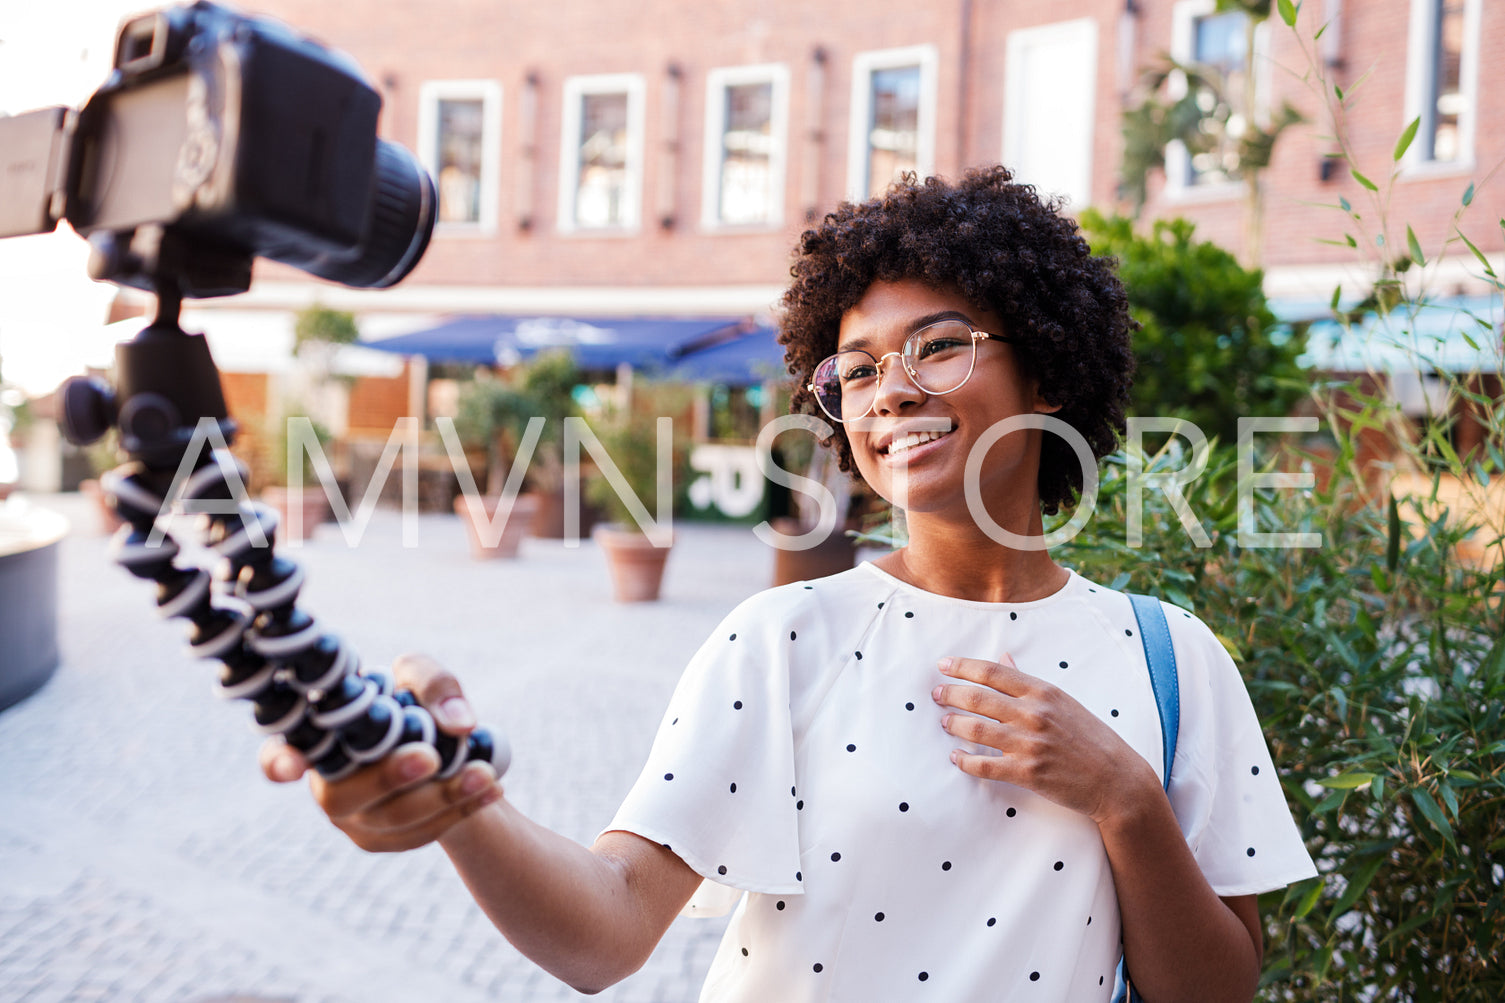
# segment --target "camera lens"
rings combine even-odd
[[[405,148],[385,140],[377,140],[370,221],[367,238],[355,258],[327,259],[312,266],[299,265],[317,276],[353,287],[383,288],[396,284],[414,268],[426,250],[436,219],[437,194],[432,178]]]

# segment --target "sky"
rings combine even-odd
[[[0,240],[0,377],[34,395],[49,392],[66,377],[110,359],[110,339],[100,334],[115,287],[90,281],[86,275],[87,245],[64,224],[58,233]],[[141,0],[0,0],[0,116],[57,104],[80,106],[105,78],[111,66],[114,36],[122,16],[154,6]]]

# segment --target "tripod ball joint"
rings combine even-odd
[[[379,672],[363,673],[357,653],[295,605],[305,577],[297,563],[273,553],[279,515],[264,505],[234,501],[233,480],[244,483],[245,468],[226,453],[214,452],[183,482],[178,499],[227,503],[220,510],[204,512],[203,540],[218,563],[213,569],[177,563],[183,548],[157,519],[166,509],[171,487],[168,472],[152,471],[138,461],[104,475],[101,485],[127,523],[112,541],[112,557],[136,576],[156,583],[159,615],[187,620],[190,655],[221,660],[215,689],[224,698],[249,700],[256,732],[280,736],[307,759],[324,779],[337,782],[410,742],[421,742],[434,747],[441,763],[437,779],[453,778],[469,761],[487,761],[500,778],[510,765],[510,746],[502,733],[479,727],[461,739],[439,730],[432,716],[408,690],[395,690],[389,677]]]

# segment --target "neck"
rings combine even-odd
[[[874,562],[883,570],[925,591],[962,599],[986,602],[1026,602],[1045,598],[1063,588],[1069,578],[1069,572],[1054,562],[1046,550],[1022,550],[996,542],[970,519],[960,522],[913,513],[908,516],[909,540],[908,545]],[[1038,506],[1033,507],[1032,515],[1000,524],[1019,534],[1038,537],[1043,531]]]

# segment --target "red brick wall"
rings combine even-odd
[[[1045,5],[996,0],[831,0],[817,5],[791,0],[708,3],[701,0],[568,0],[544,4],[505,0],[397,0],[374,7],[360,0],[261,0],[260,7],[353,54],[373,80],[385,83],[384,132],[406,145],[415,146],[420,85],[430,79],[490,79],[503,85],[498,232],[491,238],[440,235],[407,285],[588,286],[629,287],[780,284],[787,278],[788,251],[803,224],[801,195],[813,185],[827,211],[845,188],[852,58],[861,51],[930,43],[940,52],[937,169],[944,174],[1000,156],[1006,40],[1011,30],[1084,16],[1098,20],[1097,132],[1092,192],[1100,204],[1112,203],[1121,144],[1118,50],[1123,0],[1062,0]],[[791,76],[784,226],[759,232],[705,233],[699,222],[706,73],[712,68],[773,62],[787,64]],[[645,77],[647,126],[642,229],[634,235],[559,234],[556,221],[562,81],[571,74],[637,72]],[[1355,260],[1352,251],[1316,243],[1318,237],[1341,239],[1345,222],[1338,212],[1313,207],[1345,196],[1371,220],[1378,214],[1346,171],[1326,184],[1317,177],[1331,128],[1301,78],[1306,65],[1293,33],[1275,18],[1272,23],[1273,100],[1291,99],[1311,120],[1286,133],[1267,177],[1265,264],[1271,267]],[[1367,79],[1350,100],[1347,124],[1361,169],[1378,182],[1389,174],[1391,149],[1403,125],[1409,3],[1404,0],[1345,0],[1340,83]],[[1485,2],[1482,19],[1476,175],[1505,158],[1505,131],[1496,129],[1505,73],[1505,8]],[[1390,211],[1393,218],[1413,226],[1431,258],[1447,237],[1467,176],[1400,181]],[[1220,200],[1167,200],[1156,181],[1148,212],[1195,218],[1201,235],[1237,250],[1243,243],[1244,205],[1237,191]],[[673,171],[677,224],[667,231],[655,223],[665,129],[659,110],[670,63],[683,68],[678,129],[681,145]],[[519,110],[524,81],[531,72],[539,78],[533,204],[537,223],[529,232],[518,229],[518,170],[523,148]],[[1138,0],[1134,55],[1139,67],[1150,65],[1171,46],[1172,0]],[[828,52],[822,129],[826,138],[814,181],[806,176],[809,121],[807,75],[816,46]],[[1488,252],[1505,248],[1494,221],[1505,214],[1505,189],[1484,184],[1470,213],[1475,239]],[[1309,37],[1323,3],[1309,0],[1302,18]]]
[[[408,399],[409,389],[408,364],[404,363],[402,374],[394,377],[362,376],[355,379],[349,392],[347,424],[351,433],[374,432],[383,435],[390,434],[398,419],[409,415]]]

